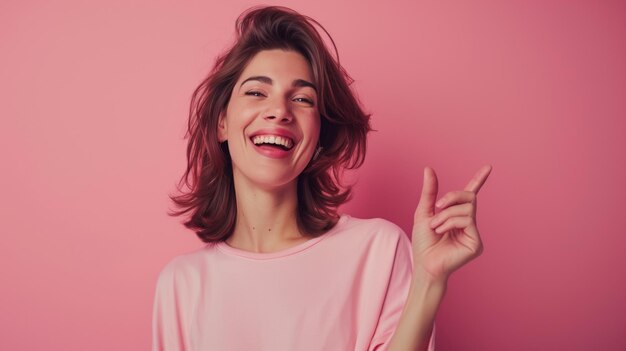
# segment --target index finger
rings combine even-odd
[[[485,182],[492,169],[492,165],[485,165],[476,173],[472,179],[465,188],[464,190],[473,192],[477,194],[478,192]]]

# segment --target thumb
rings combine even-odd
[[[435,210],[434,208],[438,190],[438,183],[436,175],[433,169],[427,166],[424,169],[423,182],[421,196],[415,212],[415,219],[420,218],[426,217],[430,217],[434,215]]]

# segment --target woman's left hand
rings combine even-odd
[[[422,278],[445,282],[453,272],[482,253],[483,248],[476,222],[477,194],[493,168],[489,165],[484,165],[475,175],[463,191],[453,191],[448,193],[435,203],[437,197],[438,185],[436,174],[432,168],[426,167],[424,171],[424,179],[421,197],[414,216],[414,225],[412,233],[412,242],[414,262],[414,274],[422,274]],[[442,210],[435,215],[435,205]]]

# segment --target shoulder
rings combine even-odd
[[[409,240],[403,229],[396,224],[388,220],[381,218],[359,218],[346,215],[348,219],[344,225],[344,230],[347,231],[357,233],[360,235],[370,237],[373,239],[392,242],[398,242],[404,239]]]
[[[202,268],[206,263],[207,253],[209,250],[211,244],[207,244],[201,248],[192,251],[179,254],[170,259],[162,266],[158,275],[158,284],[180,284],[185,282],[189,282],[195,278],[199,277]]]
[[[370,218],[366,219],[358,218],[350,218],[346,225],[351,233],[344,236],[343,247],[344,251],[357,256],[364,261],[360,261],[365,265],[372,265],[368,271],[383,280],[388,281],[391,274],[402,282],[411,275],[413,259],[411,240],[400,226],[388,220],[381,218]]]
[[[402,228],[390,221],[382,218],[358,218],[347,215],[347,220],[343,223],[341,236],[353,248],[356,242],[365,244],[365,248],[370,254],[374,253],[378,253],[382,255],[394,255],[399,251],[411,251],[411,241]]]

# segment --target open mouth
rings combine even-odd
[[[253,144],[259,147],[277,149],[285,151],[289,151],[293,148],[294,144],[293,140],[287,137],[270,135],[259,135],[250,138]]]

